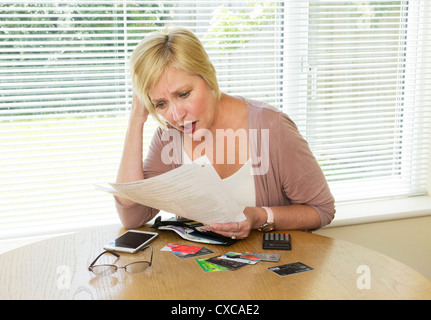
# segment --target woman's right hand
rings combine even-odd
[[[123,152],[118,172],[116,182],[119,183],[131,182],[144,179],[143,168],[143,134],[144,124],[147,119],[149,113],[147,109],[140,101],[137,95],[133,92],[133,97],[128,127],[126,134]],[[118,198],[123,205],[130,205],[134,203],[133,201],[123,198]]]
[[[133,96],[131,110],[131,118],[135,119],[139,121],[142,121],[142,123],[145,123],[148,117],[149,113],[148,109],[143,105],[138,97],[134,91]]]

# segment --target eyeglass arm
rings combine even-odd
[[[152,249],[151,250],[151,254],[149,263],[150,267],[152,265],[153,253],[153,249],[151,245],[146,245],[148,246],[143,247],[141,251],[143,251],[148,248]]]
[[[91,269],[96,262],[103,254],[108,253],[113,255],[117,257],[118,258],[121,256],[111,251],[105,251],[103,252],[97,256],[95,260],[92,262],[88,268],[91,272]]]

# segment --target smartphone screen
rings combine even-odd
[[[153,237],[153,235],[144,233],[126,232],[126,233],[122,235],[114,241],[114,245],[118,247],[136,248],[147,241],[151,238]]]
[[[129,230],[123,234],[119,237],[109,243],[105,248],[113,250],[130,252],[134,252],[152,240],[157,237],[157,233],[144,232],[140,231],[133,231]]]

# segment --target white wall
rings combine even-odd
[[[347,226],[327,227],[314,232],[314,233],[355,243],[382,253],[395,259],[416,270],[426,277],[431,281],[431,215],[413,218],[367,223]]]

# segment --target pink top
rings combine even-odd
[[[257,207],[285,206],[293,204],[306,204],[316,209],[321,219],[320,228],[330,223],[334,217],[335,211],[334,199],[331,193],[325,177],[306,141],[300,134],[294,122],[285,114],[279,110],[265,103],[242,98],[247,104],[250,156],[253,164],[256,202]],[[174,148],[175,152],[174,158],[179,159],[167,165],[161,160],[161,153],[164,146],[170,142],[161,140],[163,129],[159,128],[154,134],[147,157],[144,161],[144,178],[150,178],[173,169],[181,165],[182,150],[181,141],[178,142],[178,146]],[[160,211],[140,204],[123,206],[115,196],[117,209],[123,226],[128,229],[140,227],[155,216]]]

